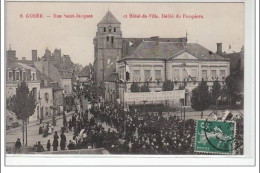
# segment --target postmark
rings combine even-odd
[[[223,154],[233,154],[235,141],[236,123],[233,121],[215,121],[201,120],[197,120],[196,135],[194,152],[202,153]]]

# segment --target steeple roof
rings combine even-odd
[[[109,10],[108,10],[106,14],[103,18],[98,24],[98,25],[101,24],[121,24],[114,16]]]

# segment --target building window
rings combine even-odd
[[[192,69],[191,72],[191,77],[196,80],[197,78],[197,69]]]
[[[212,79],[216,79],[217,75],[216,74],[216,70],[211,70],[211,75]]]
[[[161,74],[161,70],[155,70],[155,80],[162,80]]]
[[[180,79],[179,74],[179,69],[174,69],[173,72],[173,76],[174,80],[178,81]]]
[[[202,70],[202,79],[207,80],[207,70]]]
[[[26,78],[26,72],[21,73],[23,74],[23,79],[25,82]]]
[[[134,81],[138,81],[140,78],[140,70],[133,70],[133,75]]]
[[[221,79],[225,79],[226,75],[226,74],[225,70],[220,70],[220,73]]]
[[[15,80],[19,80],[20,78],[20,72],[16,72],[15,75],[16,73],[15,78]]]
[[[114,28],[114,32],[116,32],[116,28]]]
[[[32,80],[36,80],[35,73],[32,73]]]
[[[45,93],[45,101],[48,102],[49,100],[49,94],[47,93]]]
[[[150,70],[144,70],[144,81],[146,81],[150,80]]]
[[[37,99],[37,88],[33,88],[32,91],[33,96],[35,99],[36,101]]]
[[[13,72],[9,72],[9,76],[8,77],[10,78],[8,78],[10,81],[13,80]]]
[[[104,32],[106,32],[106,28],[104,26]]]
[[[114,41],[114,37],[111,37],[111,41],[113,44]]]
[[[105,37],[107,38],[107,41],[109,41],[109,36]]]
[[[122,69],[120,70],[119,71],[119,79],[124,79],[124,70]]]

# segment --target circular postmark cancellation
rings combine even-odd
[[[194,151],[197,152],[205,153],[226,154],[233,154],[236,128],[236,123],[233,121],[210,121],[206,119],[207,120],[199,120],[197,121],[196,134],[195,147]]]
[[[235,122],[221,122],[214,125],[216,122],[212,122],[207,120],[206,119],[204,127],[204,131],[206,139],[211,146],[216,149],[220,151],[227,152],[232,152],[232,151],[234,147],[235,131]]]

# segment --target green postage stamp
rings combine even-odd
[[[233,152],[235,142],[234,140],[235,138],[236,126],[235,122],[231,121],[215,121],[201,120],[197,120],[196,134],[195,145],[194,151],[200,153],[224,154],[232,154]]]

